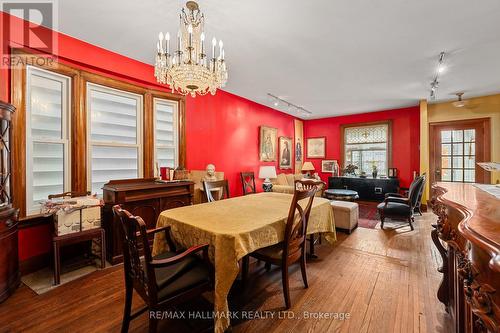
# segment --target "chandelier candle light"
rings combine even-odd
[[[215,37],[212,40],[212,56],[210,60],[205,52],[204,15],[201,12],[197,3],[193,1],[186,2],[187,14],[183,7],[180,16],[180,24],[177,36],[177,49],[170,54],[170,34],[159,32],[159,39],[157,43],[157,51],[155,67],[155,76],[158,82],[164,84],[168,84],[171,88],[173,92],[177,92],[183,95],[189,94],[193,97],[200,95],[204,95],[209,92],[214,96],[217,89],[225,86],[228,76],[222,39],[218,44],[218,56],[216,55],[217,41]]]

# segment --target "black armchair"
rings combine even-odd
[[[408,196],[407,198],[399,194],[392,194],[394,193],[387,194],[385,200],[377,206],[381,219],[381,228],[383,229],[385,218],[408,220],[411,230],[415,230],[412,224],[414,221],[414,212],[417,206],[420,206],[420,202],[425,184],[425,175],[415,178],[415,179],[410,186]]]

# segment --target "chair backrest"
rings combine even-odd
[[[48,195],[48,199],[61,198],[65,198],[70,197],[70,198],[87,196],[91,195],[91,192],[89,191],[85,191],[87,192],[66,192],[58,194],[54,194]]]
[[[206,197],[208,202],[211,202],[229,198],[230,197],[229,192],[228,180],[220,180],[218,181],[204,181],[203,184]]]
[[[305,181],[296,180],[296,185],[289,212],[285,229],[283,260],[289,260],[294,261],[302,255],[302,251],[305,251],[306,237],[306,232],[310,213],[313,201],[317,190],[317,185],[309,188],[296,189],[300,186],[297,184]],[[306,199],[309,199],[304,203],[300,204],[298,202]],[[308,187],[308,184],[303,185]]]
[[[422,183],[420,187],[420,190],[417,197],[417,201],[415,207],[419,207],[421,204],[421,202],[423,194],[425,188],[426,180],[426,175],[424,172],[421,177],[422,179]]]
[[[116,218],[114,223],[120,223],[122,230],[121,234],[123,243],[123,253],[125,280],[126,283],[130,283],[137,292],[145,299],[157,300],[157,288],[154,268],[147,264],[152,261],[152,257],[146,230],[146,225],[142,218],[138,216],[134,216],[126,210],[122,209],[119,204],[113,207],[113,212]],[[144,261],[141,261],[141,250],[144,256]]]
[[[422,190],[423,185],[425,180],[425,176],[417,176],[413,181],[410,186],[408,196],[411,208],[413,209],[416,207],[420,193]]]
[[[314,188],[318,190],[316,191],[321,191],[324,187],[326,185],[323,181],[314,179],[304,179],[302,180],[297,180],[294,182],[296,191],[297,190],[309,190]]]
[[[243,194],[244,195],[250,194],[252,193],[256,193],[256,189],[254,172],[241,172],[240,175],[242,184]]]

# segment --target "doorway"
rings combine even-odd
[[[430,177],[431,183],[440,181],[447,182],[476,183],[491,183],[491,178],[488,172],[476,164],[479,162],[486,162],[490,160],[490,119],[487,118],[434,123],[430,124],[429,134],[430,154]]]

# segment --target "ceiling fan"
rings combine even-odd
[[[452,103],[453,106],[457,108],[466,108],[470,109],[471,108],[475,108],[477,105],[472,104],[471,101],[467,100],[463,100],[462,97],[464,94],[464,92],[458,92],[460,93],[456,93],[458,100]]]

